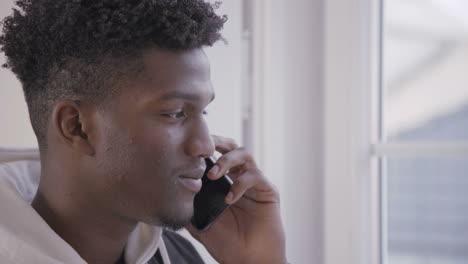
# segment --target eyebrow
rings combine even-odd
[[[174,91],[165,94],[157,100],[160,101],[164,101],[176,99],[182,99],[184,100],[196,102],[201,101],[201,97],[196,94],[185,93],[183,92],[178,91]],[[210,102],[212,102],[215,98],[215,94],[213,94],[211,99]]]

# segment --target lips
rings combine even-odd
[[[197,193],[199,192],[202,186],[202,181],[201,179],[204,173],[205,169],[201,168],[200,168],[185,172],[178,178],[179,180],[185,188],[192,192]]]

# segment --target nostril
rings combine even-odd
[[[209,157],[213,155],[215,151],[215,147],[214,142],[209,132],[206,122],[194,122],[189,133],[185,143],[185,148],[186,154],[195,157],[201,157],[205,158]]]
[[[185,145],[185,150],[187,155],[194,157],[199,157],[206,158],[210,157],[214,154],[215,150],[214,146],[212,142],[206,142],[208,141],[197,139],[199,140],[193,140],[189,142],[186,143],[189,143]]]

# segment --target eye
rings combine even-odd
[[[206,110],[204,110],[203,113],[203,115],[206,115],[204,116],[208,115],[208,111]]]
[[[164,114],[164,116],[169,118],[172,119],[181,119],[186,117],[186,115],[184,111],[179,111],[179,112]]]

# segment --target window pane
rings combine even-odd
[[[388,141],[423,140],[468,140],[468,15],[468,0],[384,0],[384,59],[383,80],[385,89],[384,96],[384,126]]]
[[[387,161],[386,185],[387,199],[387,226],[388,264],[456,264],[467,263],[468,259],[468,158],[428,158],[414,159],[392,158]]]

